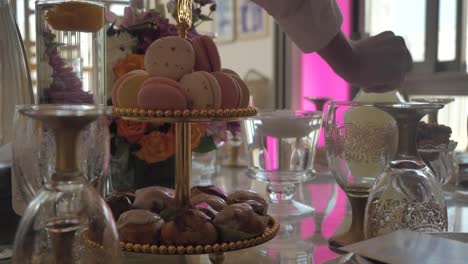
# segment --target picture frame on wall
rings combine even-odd
[[[216,39],[219,44],[225,43],[229,43],[234,41],[236,37],[236,30],[235,23],[236,19],[235,10],[236,5],[235,4],[235,0],[216,0],[217,7],[214,19],[214,31],[216,34]]]
[[[236,25],[237,39],[242,40],[255,39],[268,37],[269,33],[269,17],[267,13],[259,6],[253,2],[249,0],[236,0]]]

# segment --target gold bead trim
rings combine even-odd
[[[120,242],[121,249],[124,251],[166,255],[185,255],[202,254],[221,253],[243,249],[256,246],[264,243],[274,238],[277,234],[280,228],[279,222],[275,218],[271,217],[270,226],[266,230],[263,235],[250,239],[241,241],[237,241],[218,243],[211,245],[191,245],[187,246],[165,245],[134,244],[130,243]]]
[[[149,120],[152,119],[169,119],[166,121],[185,119],[189,121],[210,120],[222,119],[239,118],[253,116],[258,113],[258,109],[254,107],[241,108],[235,109],[212,109],[208,110],[204,109],[184,110],[168,110],[164,111],[160,110],[147,110],[136,108],[125,108],[113,107],[113,113],[117,116],[124,118]]]

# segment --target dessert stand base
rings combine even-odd
[[[219,264],[223,263],[226,257],[224,253],[232,251],[235,251],[254,247],[267,242],[273,239],[279,231],[280,227],[279,221],[270,216],[270,223],[263,235],[250,239],[239,241],[226,242],[209,245],[191,245],[187,246],[177,245],[160,245],[138,244],[120,242],[122,251],[160,255],[195,255],[208,254],[212,264]],[[88,246],[99,247],[99,245],[88,238],[86,231],[82,236]]]

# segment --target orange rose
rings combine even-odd
[[[153,132],[144,136],[139,140],[139,144],[141,145],[141,149],[133,154],[142,160],[148,163],[154,163],[162,161],[167,159],[175,154],[175,142],[172,137],[168,134],[162,133],[158,131]]]
[[[129,121],[121,119],[116,120],[117,128],[117,135],[126,139],[128,143],[133,144],[139,140],[144,134],[146,130],[147,126],[147,122],[141,122]]]
[[[49,12],[48,10],[46,17],[47,21],[52,28],[56,30],[67,31],[92,32],[94,33],[100,30],[105,24],[104,7],[96,4],[86,3],[82,2],[70,1],[71,2],[66,2],[55,5]]]
[[[113,68],[115,77],[117,79],[129,72],[135,70],[140,70],[144,69],[144,55],[136,54],[129,54],[124,58],[119,60]]]
[[[192,123],[191,126],[191,148],[192,150],[198,147],[201,141],[201,140],[204,136],[208,125],[207,124],[199,123]],[[169,131],[168,135],[175,140],[175,128],[176,127],[172,126],[170,131]]]
[[[198,147],[200,143],[202,138],[204,137],[208,124],[205,124],[201,123],[199,124],[192,124],[191,127],[191,146],[192,150]]]

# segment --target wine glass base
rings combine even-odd
[[[335,235],[328,240],[329,247],[333,250],[337,252],[343,252],[338,248],[348,245],[356,243],[361,241],[365,239],[362,233],[354,232],[351,230],[347,231],[347,232]]]
[[[268,212],[272,215],[278,218],[282,219],[293,218],[295,217],[312,216],[316,210],[312,207],[294,200],[289,201],[291,202],[275,203],[269,203]]]

